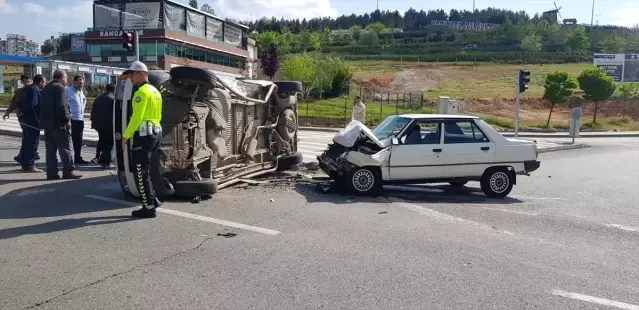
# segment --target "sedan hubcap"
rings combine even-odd
[[[492,175],[490,179],[490,186],[493,191],[497,193],[501,193],[505,192],[509,185],[509,178],[507,174],[503,172],[497,172]]]
[[[364,192],[369,190],[373,187],[374,183],[374,177],[372,173],[370,171],[362,169],[355,172],[352,178],[352,183],[354,188],[360,192]]]

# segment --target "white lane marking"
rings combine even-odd
[[[538,238],[529,237],[516,234],[512,232],[503,230],[499,230],[488,225],[483,224],[462,218],[453,216],[431,209],[420,206],[415,204],[403,202],[392,202],[392,204],[402,207],[409,210],[415,211],[423,215],[429,216],[435,219],[445,221],[456,223],[461,223],[469,225],[489,232],[498,233],[511,236],[513,237],[525,239],[536,242],[546,244],[562,247],[564,245],[554,242],[548,241]]]
[[[269,235],[276,235],[281,233],[280,231],[272,230],[260,227],[252,226],[234,222],[213,218],[169,209],[163,208],[156,208],[157,212],[193,219],[216,224],[230,227],[252,231]],[[94,195],[86,195],[85,197],[93,199],[119,204],[131,207],[135,207],[139,205],[132,202],[106,197]]]
[[[597,297],[559,290],[556,289],[551,292],[551,294],[558,296],[574,299],[587,302],[593,303],[605,306],[614,307],[619,309],[632,310],[639,310],[639,305],[635,305]]]
[[[534,213],[521,211],[511,210],[494,208],[484,207],[479,207],[482,209],[494,211],[505,212],[519,214],[523,215],[536,216],[538,215],[538,213]]]
[[[624,225],[616,224],[603,224],[603,225],[608,227],[620,229],[625,231],[634,232],[639,232],[639,228],[635,227],[628,226]]]

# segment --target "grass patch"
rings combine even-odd
[[[489,63],[428,63],[385,61],[349,61],[348,63],[353,69],[355,78],[368,78],[393,73],[397,73],[407,69],[416,70],[425,79],[432,80],[437,86],[433,88],[418,90],[423,91],[426,98],[432,100],[440,96],[447,96],[460,99],[472,99],[497,98],[501,99],[514,98],[516,75],[516,69],[526,69],[531,71],[531,79],[529,90],[521,95],[525,98],[539,98],[544,94],[543,82],[547,74],[554,71],[565,71],[574,76],[578,76],[582,70],[591,65],[590,63],[567,64],[523,65],[516,65]]]

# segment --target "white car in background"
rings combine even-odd
[[[541,167],[538,158],[538,149],[535,141],[507,139],[479,117],[461,115],[411,114],[391,116],[387,118],[372,131],[360,122],[354,121],[333,138],[333,143],[318,158],[319,166],[334,180],[341,183],[353,194],[368,195],[377,195],[382,189],[382,185],[391,184],[449,183],[454,186],[462,186],[471,181],[480,181],[482,191],[489,197],[500,198],[506,197],[510,193],[518,175],[527,175]]]

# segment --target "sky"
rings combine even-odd
[[[344,14],[361,14],[375,10],[378,4],[380,10],[397,10],[402,13],[411,7],[417,10],[442,9],[448,11],[452,9],[473,10],[473,0],[449,0],[443,1],[421,0],[198,0],[199,5],[207,3],[213,8],[218,16],[236,18],[240,20],[253,20],[261,17],[308,18],[323,16],[335,17]],[[28,39],[41,43],[46,39],[61,32],[82,32],[92,25],[92,0],[0,0],[0,38],[4,38],[7,33],[26,35]],[[593,0],[475,0],[475,8],[480,9],[492,7],[528,12],[531,16],[554,8],[554,1],[561,8],[560,13],[562,18],[576,18],[579,23],[590,23]],[[595,0],[594,23],[602,25],[617,25],[630,27],[639,24],[639,0]],[[187,0],[177,0],[187,4]]]

